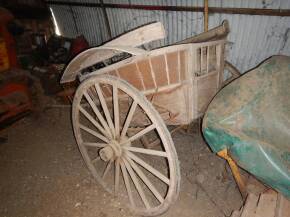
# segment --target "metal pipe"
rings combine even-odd
[[[209,7],[208,9],[208,13],[234,14],[254,15],[277,16],[290,16],[290,9],[272,9],[250,8],[225,8],[213,7]],[[204,7],[194,6],[195,7],[187,6],[171,6],[149,5],[145,5],[123,4],[113,4],[105,3],[102,5],[106,8],[132,9],[144,10],[148,10],[171,11],[176,11],[199,12],[204,12]],[[48,4],[55,5],[78,6],[85,7],[101,7],[103,6],[99,3],[93,3],[73,2],[72,2],[49,0],[45,2]]]

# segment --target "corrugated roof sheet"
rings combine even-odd
[[[290,17],[264,16],[237,15],[231,14],[210,14],[209,19],[209,28],[217,26],[225,19],[229,20],[231,31],[228,38],[230,42],[228,48],[227,59],[235,65],[242,73],[254,67],[263,60],[273,55],[280,54],[290,55],[290,42],[289,38],[290,34]],[[108,17],[113,37],[144,24],[155,21],[161,21],[167,31],[168,37],[164,40],[154,44],[153,47],[167,45],[199,33],[203,32],[203,13],[197,12],[153,11],[107,8]],[[98,45],[109,40],[106,30],[104,18],[101,8],[94,8],[75,6],[50,5],[58,22],[60,30],[65,36],[74,37],[83,33],[92,46]],[[213,1],[209,0],[209,7],[216,7],[255,8],[290,9],[290,1],[286,0],[281,0],[277,1],[271,0],[219,0]],[[190,0],[156,0],[158,1],[148,0],[144,1],[138,0],[104,0],[104,3],[135,4],[182,6],[203,6],[203,0],[192,1]],[[91,0],[76,0],[73,2],[90,2],[97,3],[97,1]]]

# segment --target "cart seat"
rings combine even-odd
[[[290,57],[284,56],[273,56],[265,61],[258,67],[242,76],[224,88],[218,93],[209,106],[203,121],[203,133],[206,140],[213,151],[218,152],[225,148],[238,165],[246,170],[268,185],[290,198]]]

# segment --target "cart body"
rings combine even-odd
[[[226,40],[224,39],[206,42],[194,43],[190,43],[193,39],[185,41],[181,43],[148,51],[143,49],[133,47],[152,40],[160,39],[164,37],[163,26],[159,23],[154,23],[149,29],[155,29],[160,33],[150,37],[154,39],[142,40],[130,46],[123,46],[127,43],[118,38],[113,41],[99,47],[89,49],[76,56],[70,63],[65,71],[61,81],[63,83],[73,81],[77,75],[81,75],[81,81],[88,77],[105,74],[113,75],[128,82],[144,94],[154,106],[161,116],[167,125],[181,125],[188,124],[194,120],[202,116],[209,102],[221,87],[224,77],[224,63],[225,59],[224,54]],[[103,62],[121,53],[125,53],[130,57],[103,67],[87,74],[81,74],[84,69],[95,64]],[[109,90],[104,90],[106,97],[112,96]],[[127,38],[131,38],[129,32]]]

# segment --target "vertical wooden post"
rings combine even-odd
[[[205,32],[208,31],[208,0],[204,0],[204,30]]]

